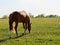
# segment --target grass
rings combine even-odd
[[[0,19],[0,45],[60,45],[60,18],[32,18],[31,20],[32,24],[32,26],[31,33],[29,34],[27,29],[27,34],[22,36],[21,35],[24,30],[22,24],[23,23],[19,23],[18,27],[18,31],[19,37],[16,38],[16,35],[13,33],[11,41],[9,38],[9,32],[10,34],[9,30],[8,19]]]

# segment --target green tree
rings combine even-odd
[[[60,16],[54,15],[50,14],[52,15],[45,16],[48,18],[58,18]]]

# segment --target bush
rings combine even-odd
[[[37,14],[39,15],[35,17],[37,18],[44,18],[45,17],[44,14]]]
[[[1,18],[4,19],[9,18],[7,17],[9,16],[5,15]]]

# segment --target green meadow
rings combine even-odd
[[[0,19],[0,45],[60,45],[60,18],[31,18],[32,28],[31,29],[31,33],[29,34],[27,29],[26,34],[27,35],[22,35],[23,30],[24,31],[22,23],[19,23],[18,26],[18,35],[20,36],[16,37],[16,36],[13,32],[12,35],[12,39],[9,39],[10,35],[9,37],[10,34],[9,29],[9,24],[8,19]]]

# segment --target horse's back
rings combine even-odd
[[[27,16],[27,13],[23,10],[24,11],[20,11],[20,14],[25,17]]]
[[[20,13],[20,21],[23,22],[21,21],[26,22],[29,20],[30,20],[28,14],[27,15],[26,11],[22,11],[18,12]]]
[[[24,11],[19,11],[21,12],[15,11],[11,13],[9,17],[9,19],[13,20],[17,22],[26,22],[31,19],[29,17],[28,14]]]

